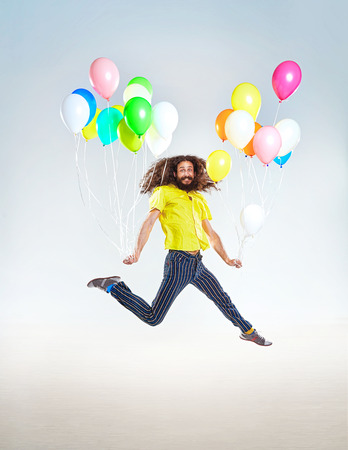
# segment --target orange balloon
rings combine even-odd
[[[228,139],[225,133],[225,124],[228,117],[233,111],[233,109],[226,109],[219,113],[219,114],[216,119],[215,124],[215,128],[218,135],[223,142]]]
[[[255,138],[252,138],[243,150],[246,155],[250,156],[254,156],[255,154],[253,147],[253,139]],[[259,123],[255,122],[255,130],[254,137],[256,133],[262,127]]]

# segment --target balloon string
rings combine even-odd
[[[109,204],[110,211],[111,215],[113,211],[112,202],[112,197],[110,188],[109,175],[107,160],[107,154],[105,148],[106,147],[103,147],[104,155],[104,163],[106,175],[106,181],[108,190]]]
[[[266,212],[265,210],[265,215],[267,218],[273,208],[274,207],[275,201],[279,194],[283,180],[284,176],[284,168],[281,169],[281,174],[280,181],[279,181],[277,189],[270,203],[270,206]]]
[[[279,102],[277,107],[276,114],[274,120],[273,125],[274,127],[278,116],[278,115],[281,102]]]
[[[75,157],[75,161],[77,173],[78,185],[80,196],[84,206],[86,207],[86,205],[83,196],[81,186],[81,174],[78,161],[78,154],[80,142],[80,138],[76,134],[74,135],[75,141],[75,150],[76,148]]]
[[[133,203],[135,206],[136,198],[136,191],[137,185],[136,187],[137,173],[137,155],[135,152],[134,157],[135,164],[134,179],[134,186],[133,199]],[[132,236],[134,241],[135,229],[135,212],[136,210],[134,206],[133,213],[133,231]]]
[[[122,209],[120,205],[120,197],[118,187],[117,175],[118,167],[118,162],[116,163],[115,161],[113,148],[112,141],[110,144],[111,153],[112,157],[113,177],[113,188],[115,193],[116,201],[113,202],[114,206],[116,202],[118,214],[117,212],[116,214],[116,209],[115,208],[115,213],[116,217],[118,215],[119,230],[120,244],[122,251],[124,247],[123,240],[124,240],[122,220]],[[119,152],[119,148],[118,146],[118,150]]]
[[[135,157],[134,159],[135,154],[134,153],[131,167],[129,171],[128,177],[125,188],[121,206],[123,210],[123,208],[124,202],[129,185],[131,175],[136,162]],[[127,220],[124,224],[122,220],[122,226],[126,227],[125,228],[125,251],[128,251],[129,246],[129,239],[130,241],[129,234],[128,217],[128,213],[127,216]],[[131,209],[134,210],[134,208]]]
[[[118,245],[114,242],[106,231],[105,231],[96,215],[93,210],[91,203],[88,208],[92,216],[103,233],[112,245],[120,252],[120,249]],[[82,193],[80,181],[81,177],[81,171],[79,165],[78,159],[79,141],[78,141],[76,149],[76,166],[77,170],[79,187],[80,191],[81,198],[84,206],[87,207],[87,206],[84,200]],[[108,211],[106,210],[98,199],[91,190],[89,184],[88,179],[88,175],[87,177],[87,182],[83,180],[84,184],[88,191],[89,195],[93,197],[96,201],[102,208],[102,209],[108,213]],[[85,172],[87,175],[87,170],[85,166]]]
[[[84,167],[85,177],[87,181],[88,186],[89,185],[87,169],[87,140],[85,140],[84,148],[83,151],[83,155]],[[88,205],[90,209],[91,207],[91,193],[89,189],[88,191]]]
[[[261,192],[260,187],[257,176],[254,165],[252,160],[252,158],[250,162],[253,170],[254,175],[254,179],[258,190],[262,207],[263,207],[264,202],[263,201],[262,193]]]
[[[234,216],[232,211],[228,205],[223,197],[219,188],[217,188],[217,191],[219,195],[228,214],[232,220],[233,223],[235,228],[238,240],[238,245],[240,245],[241,239],[240,241],[240,236],[238,228],[237,223]],[[215,181],[214,184],[216,185]]]

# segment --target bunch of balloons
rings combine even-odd
[[[236,148],[244,152],[246,156],[252,157],[255,155],[265,166],[273,161],[281,167],[288,161],[293,151],[299,143],[301,132],[300,128],[296,121],[291,119],[285,119],[281,120],[273,126],[263,126],[256,121],[261,107],[261,95],[257,88],[251,84],[246,82],[238,85],[233,91],[231,99],[231,108],[221,111],[218,115],[215,122],[216,133],[223,142],[227,140]],[[279,99],[279,103],[288,98],[296,91],[301,81],[301,69],[295,61],[284,61],[275,68],[272,78],[272,85],[275,93]],[[256,204],[249,204],[243,208],[240,214],[240,221],[243,228],[245,237],[253,236],[262,228],[266,215],[263,207]],[[217,182],[226,177],[232,166],[230,155],[225,150],[216,150],[210,154],[207,160],[207,173],[213,181]]]
[[[293,119],[283,119],[274,126],[261,126],[256,120],[261,107],[261,95],[257,88],[249,83],[241,83],[233,90],[231,101],[232,109],[226,109],[220,112],[215,121],[215,129],[223,143],[226,139],[235,147],[251,157],[255,155],[266,166],[273,160],[281,166],[287,162],[300,139],[300,127]],[[285,61],[277,66],[272,77],[272,85],[280,103],[291,96],[297,89],[301,81],[301,69],[295,61]]]
[[[98,109],[96,101],[92,93],[85,89],[78,89],[64,98],[61,107],[61,117],[68,129],[75,134],[81,132],[86,141],[98,137],[104,145],[108,145],[118,139],[128,150],[137,153],[145,141],[156,158],[170,146],[172,135],[178,124],[178,112],[172,104],[164,101],[157,104],[152,108],[151,104],[153,92],[150,82],[144,77],[134,77],[128,84],[123,94],[124,106],[120,105],[109,106],[109,100],[118,87],[120,78],[118,69],[111,59],[102,57],[95,60],[90,66],[89,77],[91,85],[98,94],[108,101],[108,107],[102,110]]]

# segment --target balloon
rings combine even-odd
[[[278,155],[273,161],[276,163],[281,167],[288,161],[292,154],[292,152],[289,152],[289,153],[285,155],[280,157]]]
[[[255,155],[254,149],[253,148],[253,144],[254,138],[252,138],[250,142],[245,146],[243,150],[246,155],[251,156],[251,157]],[[255,122],[255,133],[262,127],[259,123]]]
[[[253,85],[249,83],[240,83],[234,90],[232,94],[231,100],[232,106],[234,110],[244,110],[251,114],[255,122],[261,106],[261,97],[260,93],[257,88]]]
[[[77,94],[82,96],[86,100],[88,104],[90,109],[90,113],[88,121],[86,125],[86,126],[91,122],[95,115],[97,107],[96,101],[92,93],[85,89],[81,88],[74,91],[73,90],[73,94]]]
[[[254,151],[256,155],[260,160],[263,164],[268,164],[277,156],[282,143],[280,133],[275,127],[271,126],[264,126],[258,130],[254,137],[253,144]]]
[[[109,100],[118,87],[120,78],[118,69],[114,63],[108,58],[101,57],[97,59],[91,64],[89,74],[90,83],[97,93],[101,95],[105,99]]]
[[[115,105],[111,107],[114,108],[120,111],[123,116],[124,114],[124,107],[121,105]]]
[[[123,146],[124,146],[129,150],[133,152],[136,152],[141,148],[145,138],[146,137],[142,136],[140,137],[133,132],[126,124],[124,117],[119,123],[117,130],[117,134]]]
[[[118,138],[117,133],[117,129],[118,125],[122,118],[121,112],[116,109],[112,108],[106,108],[102,111],[101,111],[97,119],[96,124],[98,135],[103,145],[108,145],[114,141]]]
[[[265,217],[264,211],[262,207],[256,204],[250,204],[244,208],[241,212],[240,217],[240,221],[245,232],[246,236],[250,236],[254,235],[261,230],[263,226]]]
[[[61,117],[64,123],[69,130],[75,134],[81,131],[86,124],[88,120],[90,113],[90,109],[88,103],[85,98],[80,95],[76,94],[70,94],[65,97],[62,103],[60,111]]]
[[[123,98],[124,104],[125,104],[132,98],[137,97],[141,97],[145,99],[151,104],[152,95],[151,95],[145,87],[139,84],[134,84],[127,86],[125,90],[124,89]]]
[[[147,132],[146,131],[145,140],[150,150],[155,157],[157,157],[165,151],[170,146],[172,139],[172,135],[165,139],[157,132],[156,128],[152,125],[151,125]]]
[[[225,151],[221,150],[217,150],[212,152],[207,159],[206,164],[207,173],[212,180],[216,182],[221,180],[226,177],[229,172],[231,168],[232,163],[230,155]]]
[[[151,84],[146,78],[142,77],[134,77],[128,84],[128,86],[134,84],[138,84],[143,86],[147,89],[151,96],[152,98],[153,90]]]
[[[252,116],[246,111],[242,110],[238,110],[231,113],[226,120],[225,127],[225,132],[228,139],[230,143],[234,146],[239,149],[243,149],[253,137],[255,130],[255,124]]]
[[[135,97],[130,99],[125,106],[124,113],[125,120],[128,127],[135,133],[139,136],[143,135],[151,125],[152,117],[152,111],[151,106],[148,101],[143,98],[139,97]]]
[[[97,108],[96,111],[95,115],[93,119],[87,126],[82,129],[82,133],[87,142],[89,140],[90,140],[98,136],[96,125],[96,122],[101,110]]]
[[[283,119],[276,124],[275,127],[279,132],[281,136],[282,141],[282,145],[277,156],[281,157],[287,154],[295,149],[298,144],[300,140],[301,132],[300,128],[297,122],[291,119]]]
[[[276,67],[272,77],[272,84],[274,91],[280,100],[281,101],[286,99],[295,92],[299,85],[301,81],[302,75],[301,70],[299,66],[296,62],[292,61],[284,61]]]
[[[233,111],[233,109],[226,109],[222,111],[221,111],[217,117],[215,123],[215,128],[218,135],[220,139],[224,142],[227,138],[225,131],[225,124],[228,117]]]
[[[153,117],[152,124],[156,129],[158,133],[162,138],[167,139],[170,137],[175,130],[178,124],[178,113],[175,107],[170,102],[163,101],[155,105],[153,109]]]

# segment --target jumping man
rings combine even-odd
[[[141,227],[133,254],[124,259],[123,263],[129,265],[137,262],[157,219],[159,219],[165,236],[165,248],[169,250],[165,260],[163,279],[155,298],[151,306],[140,297],[134,294],[118,276],[91,280],[86,286],[96,287],[110,294],[120,303],[148,325],[155,326],[161,323],[175,299],[188,284],[192,284],[206,295],[234,325],[241,330],[240,338],[263,346],[269,346],[273,343],[268,341],[257,332],[248,321],[243,318],[216,278],[203,264],[201,250],[205,250],[211,246],[228,265],[239,268],[243,265],[239,259],[229,259],[219,236],[213,229],[210,223],[212,217],[206,201],[201,193],[217,188],[207,174],[205,160],[191,155],[161,159],[152,165],[141,182],[141,193],[151,193],[150,210],[146,219]]]

